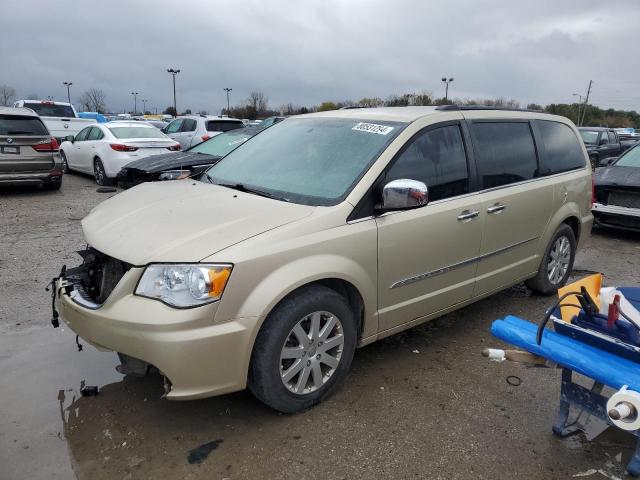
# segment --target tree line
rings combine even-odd
[[[275,115],[294,115],[314,112],[335,110],[347,107],[416,106],[433,106],[450,104],[463,105],[478,105],[518,109],[524,107],[516,100],[502,97],[491,99],[487,98],[447,99],[434,97],[430,92],[424,91],[390,95],[384,99],[377,97],[364,97],[359,100],[325,101],[317,105],[305,106],[288,103],[274,109],[269,106],[268,97],[262,92],[254,91],[238,105],[223,109],[221,113],[235,118],[250,119],[264,118]],[[640,114],[633,110],[604,109],[593,105],[585,105],[576,103],[568,104],[551,104],[544,106],[538,104],[530,103],[523,108],[564,116],[572,120],[576,125],[580,123],[581,116],[583,125],[615,127],[630,127],[640,129]],[[101,89],[89,88],[78,98],[81,110],[103,113],[107,113],[106,94]],[[0,85],[0,106],[10,106],[16,99],[16,89],[7,85]],[[166,108],[163,112],[172,115],[178,114],[172,106]],[[36,94],[30,94],[26,99],[40,99]],[[181,114],[192,114],[191,109],[186,109]],[[205,109],[197,113],[208,113]]]

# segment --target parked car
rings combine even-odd
[[[38,115],[28,108],[0,107],[0,185],[19,185],[40,184],[46,189],[57,190],[61,187],[63,173],[60,159],[57,154],[58,144]]]
[[[124,165],[134,160],[158,154],[163,151],[180,151],[180,144],[172,140],[155,127],[138,121],[123,122],[119,121],[93,125],[83,129],[75,136],[68,136],[60,147],[60,153],[65,171],[73,170],[93,175],[99,185],[109,185],[113,183],[117,174]]]
[[[635,144],[636,140],[628,141],[621,141],[617,133],[614,129],[601,127],[580,127],[579,130],[586,147],[593,168],[597,167],[602,159],[610,157],[616,157]]]
[[[596,169],[594,173],[594,191],[595,201],[592,209],[596,224],[616,228],[640,231],[640,144],[637,144],[618,158],[613,160],[608,166]]]
[[[179,117],[168,124],[163,130],[169,137],[179,142],[184,150],[200,143],[218,134],[232,130],[245,127],[242,120],[226,117],[203,115],[190,115],[192,116]]]
[[[29,108],[38,114],[44,123],[51,135],[55,138],[59,144],[69,135],[75,135],[82,129],[88,125],[95,124],[97,120],[79,117],[75,109],[71,103],[50,101],[46,100],[19,100],[14,103],[14,107],[19,108]]]
[[[524,280],[533,291],[550,295],[568,281],[576,251],[589,236],[593,219],[591,212],[592,175],[586,152],[576,128],[567,118],[540,113],[455,107],[391,107],[324,112],[294,117],[266,129],[206,171],[203,182],[182,181],[144,184],[103,201],[81,222],[88,247],[82,266],[64,271],[56,282],[59,314],[81,338],[121,353],[122,372],[135,365],[152,364],[165,374],[167,399],[194,399],[248,388],[262,401],[283,413],[303,410],[323,400],[346,377],[356,346],[362,346],[469,304]]]
[[[263,128],[247,127],[220,134],[185,151],[160,154],[134,161],[124,166],[117,175],[117,179],[120,186],[127,188],[146,182],[164,180],[172,180],[189,177],[196,177],[213,165],[230,152],[259,132]]]

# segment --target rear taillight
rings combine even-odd
[[[202,141],[206,141],[211,138],[209,135],[204,135],[201,137]]]
[[[180,151],[181,149],[181,144],[178,144],[174,145],[167,147],[168,150],[173,151]]]
[[[591,179],[592,181],[592,187],[591,204],[591,208],[593,208],[593,206],[596,201],[596,196],[595,181],[593,176],[593,174]]]
[[[111,149],[112,149],[119,152],[132,152],[138,150],[138,147],[135,147],[127,145],[121,144],[110,144]]]
[[[58,151],[59,147],[59,145],[56,139],[55,138],[51,138],[48,142],[45,142],[37,144],[32,146],[33,149],[39,152],[53,152]]]

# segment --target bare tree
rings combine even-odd
[[[255,111],[257,115],[258,115],[266,111],[268,107],[268,98],[261,92],[251,92],[247,101],[247,106]]]
[[[88,111],[103,113],[106,111],[106,94],[102,90],[95,88],[91,88],[83,93],[79,100],[83,110]]]
[[[12,104],[16,96],[16,92],[14,88],[4,84],[0,86],[0,105],[4,106],[8,106]]]

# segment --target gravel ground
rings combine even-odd
[[[89,478],[95,479],[172,478],[288,479],[339,478],[510,478],[620,478],[635,446],[632,436],[609,430],[589,443],[582,434],[562,441],[552,435],[550,429],[558,402],[559,370],[530,368],[511,363],[489,364],[478,355],[484,347],[498,345],[488,332],[491,321],[510,313],[538,320],[551,300],[533,296],[521,285],[442,318],[358,350],[349,377],[340,390],[326,402],[305,413],[284,416],[267,409],[246,392],[192,402],[160,401],[161,381],[157,376],[140,379],[123,377],[114,371],[116,356],[87,347],[81,352],[75,351],[74,335],[65,328],[50,328],[50,298],[43,288],[64,263],[75,265],[79,259],[73,252],[84,246],[79,221],[94,206],[114,193],[99,193],[90,178],[68,174],[60,192],[47,192],[36,189],[5,189],[0,191],[0,289],[0,479]],[[576,260],[577,277],[589,271],[605,271],[607,284],[640,284],[640,235],[597,230]],[[79,397],[81,383],[101,386],[98,397]],[[517,387],[506,383],[506,376],[517,375],[523,382]]]

